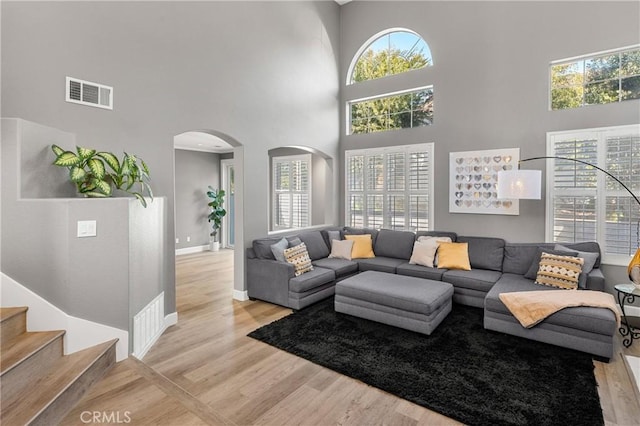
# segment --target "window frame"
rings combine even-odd
[[[345,150],[344,157],[345,172],[344,179],[345,196],[344,201],[344,222],[346,226],[360,226],[351,222],[351,195],[362,195],[362,227],[371,227],[369,218],[367,213],[368,209],[367,200],[367,195],[381,195],[383,200],[383,207],[382,214],[383,222],[380,228],[393,229],[399,229],[390,225],[389,220],[387,197],[397,195],[404,196],[404,230],[428,230],[435,229],[434,220],[434,142],[408,145],[390,146],[378,148]],[[412,190],[409,160],[410,155],[416,153],[426,153],[429,159],[427,172],[428,186],[427,190]],[[404,190],[389,190],[387,184],[387,159],[389,154],[404,154]],[[428,201],[427,216],[427,229],[412,229],[410,212],[411,196],[426,196]],[[368,178],[367,165],[367,159],[384,154],[382,175],[384,179],[381,190],[368,189],[366,183]],[[351,158],[363,156],[362,190],[350,190],[349,162]]]
[[[569,189],[557,191],[554,185],[554,178],[555,174],[554,163],[550,162],[546,168],[546,192],[545,235],[546,241],[555,242],[554,233],[554,201],[558,193],[562,194],[580,196],[593,196],[595,200],[595,240],[601,245],[602,263],[610,265],[626,266],[633,255],[627,255],[607,253],[606,223],[607,211],[607,197],[618,195],[631,198],[632,208],[637,204],[625,190],[606,190],[606,181],[609,177],[600,171],[594,169],[597,186],[593,189]],[[606,143],[608,138],[619,136],[640,135],[640,124],[627,125],[562,131],[547,132],[547,141],[546,148],[547,156],[555,156],[555,144],[564,140],[572,139],[597,140],[596,146],[597,166],[606,170],[607,147]],[[631,220],[631,232],[639,223]]]
[[[360,82],[353,81],[353,73],[357,63],[366,50],[377,40],[385,36],[398,32],[403,32],[410,33],[420,38],[425,43],[430,55],[430,64],[423,67],[404,71],[409,72],[423,69],[434,65],[433,56],[431,53],[431,49],[425,39],[417,32],[407,28],[397,27],[392,28],[388,28],[375,34],[365,41],[359,48],[354,55],[348,68],[345,85],[349,86]],[[381,78],[384,78],[400,74],[389,74],[373,80],[377,80]],[[373,81],[371,80],[364,80],[367,81]]]
[[[579,62],[583,62],[583,76],[587,75],[585,65],[588,60],[595,59],[608,55],[621,54],[629,52],[640,51],[640,44],[637,44],[608,50],[586,54],[574,57],[551,61],[548,68],[548,111],[554,111],[571,110],[590,106],[599,105],[614,104],[629,100],[638,100],[638,98],[626,99],[622,99],[621,89],[623,76],[617,75],[618,89],[618,100],[614,102],[589,104],[585,102],[586,96],[584,90],[587,85],[586,78],[583,78],[582,86],[583,90],[581,103],[578,107],[553,109],[553,67],[560,65],[564,65]],[[626,78],[640,76],[640,74],[635,74],[630,76],[624,76]],[[579,87],[576,85],[562,86],[559,88],[572,87]],[[605,82],[614,79],[605,79],[598,82]]]
[[[310,227],[312,223],[312,154],[297,154],[295,155],[277,156],[271,157],[271,183],[270,187],[271,209],[271,218],[270,222],[271,228],[270,232],[274,232],[298,229],[302,229]],[[278,163],[290,163],[290,168],[294,161],[303,161],[307,163],[307,187],[306,191],[298,191],[292,190],[291,186],[285,191],[276,189],[277,181],[276,176]],[[308,204],[307,205],[307,223],[300,226],[283,226],[277,224],[277,200],[279,194],[289,194],[289,214],[291,225],[293,224],[293,198],[295,194],[307,195]]]
[[[435,99],[435,91],[433,85],[425,85],[427,86],[422,86],[398,91],[385,93],[377,95],[361,98],[348,100],[345,104],[346,120],[345,122],[346,126],[346,136],[377,133],[386,131],[406,129],[429,126],[433,124],[435,114],[432,114],[431,123],[426,125],[406,127],[382,130],[378,132],[373,132],[353,133],[352,128],[353,123],[352,116],[352,108],[353,104],[362,103],[372,101],[380,100],[397,96],[419,93],[427,90],[431,90],[433,102]],[[386,115],[393,115],[390,110]]]

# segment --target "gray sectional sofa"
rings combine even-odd
[[[293,265],[275,259],[270,247],[283,237],[271,237],[254,240],[252,247],[247,249],[247,284],[249,297],[296,309],[300,309],[334,294],[336,282],[363,271],[371,270],[447,282],[454,286],[453,302],[484,309],[484,327],[488,329],[587,352],[609,360],[613,352],[613,337],[617,328],[615,315],[607,309],[583,307],[567,308],[551,316],[531,329],[523,328],[497,296],[504,292],[540,290],[563,291],[536,284],[534,280],[524,277],[537,255],[540,247],[551,250],[555,244],[545,243],[509,243],[500,238],[460,236],[452,232],[417,232],[331,227],[318,230],[306,231],[286,238],[290,241],[297,237],[306,245],[315,269],[295,278]],[[409,263],[415,240],[421,235],[450,237],[453,242],[468,242],[471,271],[431,268]],[[346,260],[330,258],[329,231],[338,231],[342,234],[371,234],[375,258]],[[593,270],[581,277],[581,288],[604,291],[604,277],[600,269],[600,247],[594,242],[565,245],[571,250],[598,253]]]

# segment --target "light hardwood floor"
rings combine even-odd
[[[441,415],[247,337],[246,333],[291,313],[288,309],[257,301],[238,302],[232,300],[232,251],[224,250],[217,253],[207,252],[177,257],[177,296],[178,324],[167,330],[141,362],[132,358],[118,364],[99,384],[95,386],[65,419],[62,424],[81,425],[95,415],[103,423],[141,425],[279,425],[292,424],[315,425],[376,425],[445,425],[458,423]],[[605,420],[608,425],[640,425],[640,407],[621,354],[640,355],[640,342],[625,350],[618,339],[618,350],[609,364],[595,362],[595,369]]]

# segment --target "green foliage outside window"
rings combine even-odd
[[[622,52],[595,57],[587,58],[573,62],[555,65],[551,65],[551,106],[553,110],[582,107],[586,105],[603,104],[640,98],[640,50],[631,50]]]

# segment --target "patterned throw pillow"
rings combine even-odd
[[[287,249],[284,252],[285,260],[289,263],[293,264],[295,269],[295,275],[296,277],[313,270],[313,267],[305,243],[300,244],[295,246]]]
[[[565,289],[577,289],[580,274],[584,263],[584,259],[573,256],[556,255],[543,252],[541,258],[535,283]]]

